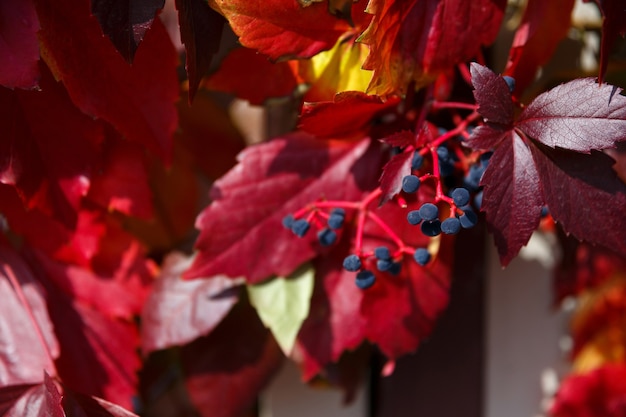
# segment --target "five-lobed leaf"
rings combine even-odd
[[[274,337],[287,357],[291,354],[299,329],[309,313],[310,302],[313,289],[314,276],[315,272],[311,266],[305,264],[288,277],[278,277],[259,284],[247,286],[248,294],[251,305],[254,306],[261,320],[267,328],[271,330]]]

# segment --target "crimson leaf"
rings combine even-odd
[[[3,417],[67,417],[62,406],[62,396],[53,379],[46,373],[44,373],[42,383],[30,387],[26,386],[9,387],[0,390],[0,410],[4,409],[7,411],[2,413]]]
[[[163,262],[161,275],[156,282],[153,291],[144,305],[141,330],[142,338],[142,347],[145,354],[155,350],[188,343],[199,337],[207,334],[217,326],[239,299],[237,291],[232,291],[238,283],[234,280],[218,276],[207,279],[187,281],[181,279],[182,273],[189,268],[193,259],[178,253],[172,253]]]
[[[622,0],[593,0],[599,7],[603,17],[602,32],[602,38],[600,54],[600,59],[599,80],[602,81],[607,69],[609,55],[619,33],[623,38],[626,34],[626,10]]]
[[[0,66],[0,85],[10,88],[36,88],[39,75],[38,63],[39,59],[39,48],[37,36],[39,24],[34,6],[31,0],[24,0],[20,1],[0,1],[0,18],[3,22],[0,26]]]
[[[476,63],[472,63],[470,68],[472,84],[474,89],[474,96],[478,105],[478,111],[487,123],[506,127],[510,126],[513,121],[514,109],[510,91],[503,77],[497,75],[487,68]]]
[[[384,167],[380,180],[380,186],[383,194],[381,198],[381,204],[391,199],[395,195],[401,191],[403,178],[411,173],[411,165],[413,154],[413,152],[403,152],[392,157]]]
[[[379,163],[380,154],[377,147],[370,145],[370,140],[348,141],[319,140],[300,132],[275,139],[271,142],[248,148],[239,155],[239,164],[216,183],[212,191],[213,203],[200,214],[196,223],[201,233],[196,243],[199,253],[192,267],[187,273],[186,277],[208,277],[220,274],[236,277],[244,276],[251,283],[259,282],[272,275],[287,276],[303,263],[312,258],[322,249],[312,232],[303,239],[296,239],[292,232],[284,228],[281,223],[284,217],[321,198],[354,201],[376,186],[376,168]],[[272,244],[267,243],[271,236]],[[227,217],[229,222],[222,221]]]
[[[524,110],[517,121],[516,126],[529,136],[550,147],[558,147],[575,151],[587,153],[593,149],[604,149],[614,147],[616,142],[626,140],[626,97],[620,95],[621,88],[606,84],[600,85],[592,78],[574,80],[558,86],[536,97]]]
[[[522,139],[517,133],[512,133],[505,138],[492,156],[488,167],[481,180],[481,185],[485,186],[483,201],[481,209],[486,215],[490,232],[493,233],[501,261],[504,265],[508,264],[528,241],[532,233],[539,224],[543,202],[541,196],[540,179],[528,145]]]
[[[91,0],[91,11],[97,18],[104,33],[108,36],[122,56],[131,64],[138,46],[143,39],[146,33],[155,17],[156,12],[164,6],[165,0]]]

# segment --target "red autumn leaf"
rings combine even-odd
[[[102,119],[110,123],[127,138],[145,146],[165,159],[169,159],[177,116],[174,104],[178,98],[178,86],[176,73],[177,55],[161,22],[157,19],[146,33],[142,46],[138,51],[131,66],[122,59],[108,39],[104,38],[97,20],[90,13],[88,0],[62,0],[51,3],[45,0],[35,0],[41,26],[39,35],[44,58],[57,79],[62,80],[72,100],[83,112]]]
[[[33,386],[21,386],[7,387],[0,389],[0,408],[3,417],[67,417],[62,406],[62,396],[52,378],[46,373],[39,378],[44,382]]]
[[[383,168],[383,172],[380,179],[380,187],[382,191],[381,204],[386,202],[401,191],[402,187],[402,181],[404,177],[411,174],[411,165],[413,156],[413,152],[403,152],[392,157]]]
[[[516,31],[504,74],[513,77],[516,81],[514,94],[519,97],[534,80],[538,69],[552,57],[559,43],[566,36],[570,26],[570,17],[574,4],[574,0],[545,1],[541,0],[530,0],[527,5],[522,21]]]
[[[0,180],[4,183],[14,185],[29,208],[37,208],[66,224],[71,225],[76,222],[76,213],[82,198],[88,191],[92,174],[99,162],[99,146],[103,139],[103,131],[102,124],[85,115],[73,105],[62,85],[54,81],[48,70],[42,67],[42,78],[40,84],[41,91],[12,91],[0,87],[0,105],[2,112],[1,124],[6,127],[7,135],[0,150],[2,163]]]
[[[295,0],[276,0],[270,6],[265,2],[257,0],[241,0],[226,2],[210,0],[209,5],[226,17],[235,33],[239,36],[240,43],[249,48],[257,50],[275,60],[287,58],[309,58],[321,51],[330,49],[340,37],[353,29],[348,22],[331,15],[326,4],[315,2],[305,7]],[[370,17],[364,13],[365,3],[359,0],[353,4],[351,14],[357,28],[366,25]]]
[[[604,153],[594,152],[588,155],[559,149],[552,149],[538,145],[532,148],[532,154],[540,177],[544,200],[553,218],[562,225],[565,231],[580,239],[603,246],[622,254],[626,254],[626,244],[623,233],[626,228],[626,220],[623,215],[626,210],[626,186],[618,177],[612,167],[615,161]]]
[[[199,253],[193,265],[187,273],[187,277],[207,277],[222,274],[232,277],[244,277],[251,283],[257,283],[273,275],[286,276],[304,262],[314,257],[321,249],[312,233],[302,239],[296,239],[293,233],[282,226],[282,218],[319,199],[354,201],[376,186],[376,167],[379,163],[380,154],[377,147],[372,147],[369,140],[351,141],[337,141],[317,139],[302,133],[294,133],[244,150],[239,156],[239,164],[216,183],[211,193],[214,202],[202,212],[195,223],[201,233],[196,243]]]
[[[31,0],[18,1],[2,0],[0,4],[0,18],[3,22],[0,28],[0,65],[0,85],[10,88],[23,88],[28,89],[36,87],[39,79],[39,46],[37,36],[39,24],[34,6]]]
[[[150,27],[158,10],[163,8],[165,0],[91,0],[91,11],[98,20],[104,34],[108,36],[117,49],[127,62],[132,62],[139,44],[141,43],[147,31]]]
[[[107,142],[103,146],[102,156],[104,160],[102,169],[93,177],[88,196],[89,199],[108,211],[116,211],[128,215],[143,218],[149,218],[153,216],[152,195],[144,161],[144,149],[138,144],[124,140],[115,132],[108,132]]]
[[[490,232],[494,235],[494,239],[503,265],[508,264],[528,241],[532,233],[538,227],[544,202],[541,193],[541,179],[533,159],[530,148],[517,133],[512,133],[505,138],[490,159],[489,165],[481,180],[481,185],[485,186],[481,210],[485,212]]]
[[[211,334],[183,347],[181,351],[181,356],[185,377],[185,383],[190,399],[203,417],[228,417],[240,415],[254,405],[260,392],[278,370],[283,360],[283,354],[270,332],[265,328],[252,307],[247,304],[240,303],[232,309],[229,314]]]
[[[449,69],[459,63],[474,57],[480,50],[481,46],[492,43],[498,33],[506,4],[504,0],[481,0],[468,2],[460,0],[396,1],[373,0],[368,3],[368,12],[373,13],[374,17],[366,32],[362,35],[361,40],[370,46],[370,53],[363,68],[375,71],[369,88],[378,94],[383,95],[405,92],[409,83],[414,81],[419,85],[424,85],[434,81],[438,74]]]
[[[557,147],[587,153],[593,149],[603,149],[615,147],[615,142],[626,140],[626,98],[620,94],[622,89],[608,84],[598,85],[594,79],[590,78],[574,80],[556,87],[536,97],[524,110],[516,122],[516,126],[532,138],[552,148]]]
[[[583,374],[572,375],[563,381],[549,411],[552,417],[623,417],[626,411],[626,364],[610,364]]]
[[[186,68],[189,80],[189,104],[193,101],[202,77],[209,71],[213,57],[218,51],[225,21],[223,17],[210,7],[205,0],[176,0],[176,7],[178,11],[178,15],[181,39],[185,46],[186,58]]]
[[[606,72],[609,58],[618,35],[626,36],[626,8],[621,0],[593,0],[599,7],[603,17],[602,32],[602,38],[600,52],[599,82],[602,83],[604,76]]]
[[[248,101],[253,105],[261,105],[269,98],[290,96],[297,87],[297,80],[288,62],[271,63],[267,57],[247,48],[237,48],[230,52],[221,63],[219,69],[206,80],[203,84],[207,89],[221,91],[233,94],[237,97]]]
[[[16,253],[1,244],[0,249],[0,323],[0,377],[0,387],[12,385],[41,382],[44,370],[54,374],[56,369],[52,369],[50,361],[59,355],[59,346],[46,307],[45,295],[29,269]]]
[[[336,95],[333,102],[324,102],[308,104],[303,108],[299,123],[299,128],[320,138],[351,138],[367,136],[378,137],[377,132],[380,128],[379,123],[384,125],[395,122],[399,118],[397,113],[400,99],[394,98],[384,101],[379,97],[357,92],[344,92]],[[389,129],[385,125],[382,129]]]
[[[138,417],[137,415],[115,404],[97,397],[89,396],[78,393],[65,389],[63,393],[63,407],[68,417]]]
[[[157,350],[188,343],[211,332],[222,320],[238,300],[237,281],[219,276],[198,280],[183,280],[182,275],[191,265],[193,258],[186,257],[180,253],[172,253],[163,262],[161,275],[157,280],[150,295],[143,308],[141,329],[142,349],[145,354]]]
[[[131,398],[135,394],[137,379],[136,372],[141,364],[137,352],[139,341],[136,325],[131,322],[113,318],[67,295],[52,283],[40,267],[37,259],[29,255],[31,267],[36,268],[39,281],[45,286],[48,299],[48,309],[60,347],[60,355],[55,362],[60,377],[65,385],[71,389],[85,394],[98,396],[127,408],[132,407]]]
[[[473,93],[478,106],[478,111],[484,119],[487,124],[503,128],[510,127],[513,121],[514,113],[514,108],[511,94],[506,82],[502,77],[495,74],[487,67],[472,62],[470,66],[472,85],[474,89]]]

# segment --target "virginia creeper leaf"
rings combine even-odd
[[[107,35],[125,60],[132,64],[132,62],[139,44],[142,42],[146,32],[150,27],[158,10],[163,8],[165,0],[91,0],[91,10],[94,16],[96,16],[105,35]]]
[[[297,82],[289,64],[285,62],[272,63],[264,56],[249,48],[237,48],[230,52],[221,63],[219,69],[207,79],[203,86],[209,89],[227,92],[233,94],[239,98],[247,100],[253,105],[262,105],[268,98],[290,96],[296,88]]]
[[[626,98],[620,94],[623,89],[606,84],[599,85],[591,78],[574,80],[556,87],[536,97],[524,110],[515,125],[529,136],[550,147],[558,147],[575,151],[588,153],[593,149],[604,149],[614,147],[616,142],[626,140]]]
[[[227,2],[213,0],[209,0],[209,5],[226,17],[235,33],[239,36],[239,41],[246,47],[257,50],[275,60],[282,58],[308,58],[323,50],[330,49],[340,37],[352,29],[349,23],[333,16],[329,13],[325,4],[321,3],[314,3],[307,7],[303,7],[295,0],[277,0],[268,7],[268,3],[257,0],[239,0]],[[351,13],[356,27],[367,24],[370,17],[363,12],[365,6],[363,1],[354,2]]]
[[[202,231],[196,243],[199,254],[186,276],[190,277],[211,276],[223,274],[233,277],[243,276],[251,283],[257,283],[273,275],[284,276],[288,275],[322,249],[313,233],[298,240],[292,232],[282,226],[282,219],[287,215],[322,197],[331,200],[355,200],[361,197],[366,190],[371,190],[376,185],[376,167],[379,163],[380,153],[376,147],[370,147],[370,141],[366,139],[355,141],[337,141],[317,139],[303,133],[294,133],[244,150],[239,156],[239,164],[216,183],[211,193],[214,202],[200,214],[195,225]],[[229,222],[223,222],[224,216],[228,216]]]
[[[2,0],[0,4],[0,19],[2,23],[0,27],[0,63],[0,85],[10,88],[22,88],[29,89],[37,86],[39,75],[38,63],[39,59],[39,48],[37,36],[39,24],[34,6],[31,0],[16,1]]]
[[[162,23],[157,18],[146,33],[142,47],[137,52],[132,66],[123,60],[108,39],[104,38],[97,20],[90,13],[88,0],[62,0],[51,3],[45,0],[35,0],[41,27],[39,34],[43,57],[57,79],[62,80],[72,100],[83,112],[109,122],[121,133],[129,139],[143,145],[167,161],[171,155],[172,137],[176,124],[176,112],[174,104],[178,98],[178,86],[176,73],[177,55]]]
[[[626,396],[626,366],[622,363],[606,365],[586,373],[571,375],[563,381],[555,397],[554,402],[550,408],[550,414],[555,417],[586,417],[597,416],[618,417],[624,413],[624,400]]]
[[[182,275],[193,262],[193,258],[175,252],[167,256],[163,262],[161,275],[157,280],[151,293],[143,308],[141,334],[143,352],[147,354],[155,350],[162,349],[177,345],[183,345],[209,333],[219,324],[239,298],[235,287],[241,282],[224,277],[217,276],[204,279],[187,281],[182,279]]]
[[[176,0],[175,4],[178,12],[181,40],[185,46],[186,58],[186,68],[189,80],[189,103],[193,101],[202,77],[209,71],[213,57],[218,52],[225,21],[223,17],[210,7],[206,0]]]
[[[392,157],[383,168],[383,172],[380,179],[380,186],[382,191],[381,204],[383,204],[389,200],[395,195],[401,191],[403,178],[411,173],[411,165],[413,156],[413,152],[403,152]]]
[[[83,395],[79,393],[72,392],[65,388],[63,395],[63,407],[68,417],[138,417],[136,414],[129,411],[116,404],[110,402],[97,397]]]
[[[40,377],[41,383],[28,388],[24,391],[12,387],[4,388],[0,394],[0,397],[7,395],[12,398],[8,401],[6,413],[1,414],[5,417],[65,417],[66,415],[62,407],[62,397],[55,383],[46,372]],[[19,397],[15,398],[14,394],[19,394]],[[0,408],[4,408],[3,404]]]
[[[481,210],[485,212],[488,224],[488,228],[493,235],[502,265],[507,265],[528,241],[532,233],[538,226],[544,202],[541,193],[541,178],[533,160],[530,148],[517,133],[513,132],[505,138],[490,159],[489,165],[480,182],[485,187]]]
[[[48,359],[48,354],[52,360],[59,355],[59,346],[46,307],[46,302],[43,290],[33,276],[29,269],[16,253],[7,248],[3,244],[0,248],[0,297],[2,301],[0,305],[0,359],[0,386],[34,383],[42,381],[44,369],[54,375],[56,370],[51,368]]]
[[[386,125],[385,117],[394,121],[398,118],[396,114],[400,101],[397,97],[384,101],[379,97],[357,92],[345,92],[337,94],[332,102],[311,103],[304,106],[299,123],[299,128],[320,138],[350,138],[366,136],[377,137],[377,132],[382,125]]]
[[[626,242],[623,238],[623,232],[626,228],[626,220],[622,214],[626,209],[626,186],[618,177],[612,167],[615,161],[605,154],[595,151],[588,155],[559,149],[551,149],[541,145],[531,148],[533,158],[537,167],[543,191],[543,197],[553,218],[562,225],[565,231],[574,235],[579,239],[603,246],[622,254],[626,254]]]
[[[474,89],[473,93],[478,105],[478,111],[487,123],[507,127],[513,122],[514,110],[511,94],[505,80],[486,67],[473,62],[470,66],[472,85]]]
[[[602,36],[600,52],[599,82],[602,83],[605,74],[607,69],[608,61],[617,37],[620,34],[623,38],[626,34],[626,9],[620,0],[594,0],[600,9],[603,17],[602,32]]]
[[[574,4],[574,0],[561,0],[553,1],[531,0],[527,4],[522,21],[516,31],[504,74],[512,77],[516,80],[514,93],[518,98],[534,80],[538,69],[552,57],[559,43],[566,35],[571,26],[570,17]]]
[[[278,277],[259,284],[247,286],[248,294],[251,305],[255,308],[261,320],[266,327],[270,329],[280,347],[287,357],[291,354],[298,332],[309,313],[310,302],[313,289],[314,271],[310,266],[303,266],[287,277]]]
[[[181,356],[185,377],[185,383],[191,400],[203,417],[228,417],[240,415],[254,404],[260,391],[265,387],[282,363],[283,356],[278,345],[259,319],[254,309],[247,304],[240,303],[232,309],[228,316],[217,326],[212,333],[182,348]]]
[[[501,0],[481,0],[468,2],[460,0],[394,1],[373,0],[368,3],[367,11],[375,15],[371,24],[361,37],[362,41],[370,46],[370,53],[364,65],[365,69],[373,70],[374,74],[369,89],[373,92],[382,95],[405,92],[409,83],[414,80],[418,86],[427,84],[433,81],[441,71],[447,70],[458,63],[468,60],[478,53],[482,45],[488,45],[496,39],[507,1]]]

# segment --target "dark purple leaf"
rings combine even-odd
[[[600,59],[599,80],[602,81],[607,68],[609,57],[618,35],[626,36],[626,9],[623,0],[594,0],[600,9],[603,17],[602,33],[602,37],[600,55]]]
[[[533,161],[530,148],[518,134],[512,133],[501,144],[496,150],[490,160],[489,166],[481,179],[481,184],[485,187],[481,211],[485,211],[489,230],[493,234],[502,265],[507,265],[528,241],[532,233],[538,226],[543,205],[539,175]]]
[[[238,299],[238,291],[233,291],[239,281],[220,276],[195,280],[183,280],[181,276],[191,265],[193,258],[188,258],[179,253],[172,253],[163,262],[161,274],[153,287],[153,291],[145,303],[142,318],[141,332],[142,336],[142,348],[145,354],[155,350],[188,343],[201,336],[208,334],[227,314]]]
[[[104,33],[108,36],[117,49],[127,62],[131,63],[138,47],[152,23],[158,10],[163,8],[165,0],[91,0],[91,8],[92,14],[96,16]]]
[[[623,234],[626,229],[626,185],[617,176],[612,167],[615,160],[602,153],[581,154],[560,149],[553,149],[539,145],[531,148],[541,181],[544,199],[553,218],[562,225],[565,231],[580,239],[606,247],[622,254],[626,254],[626,241]]]
[[[472,63],[470,68],[472,83],[474,90],[474,96],[478,105],[478,111],[487,123],[497,124],[506,127],[510,126],[513,121],[514,109],[510,91],[503,77],[496,74],[488,68],[476,63]]]
[[[592,78],[574,80],[556,87],[536,97],[525,109],[516,123],[517,127],[530,137],[552,148],[558,147],[575,151],[588,153],[593,149],[604,149],[614,147],[616,142],[626,140],[626,97],[620,95],[621,88],[605,84],[600,85]]]
[[[181,40],[185,46],[186,56],[186,68],[189,80],[189,101],[192,101],[197,91],[201,78],[209,71],[212,59],[219,49],[225,19],[208,5],[207,0],[176,0],[176,7],[178,12]]]
[[[488,124],[479,126],[473,130],[472,134],[466,141],[467,145],[475,149],[491,149],[497,147],[500,143],[502,141],[510,137],[511,130],[507,128],[501,128],[499,125],[486,123]]]

